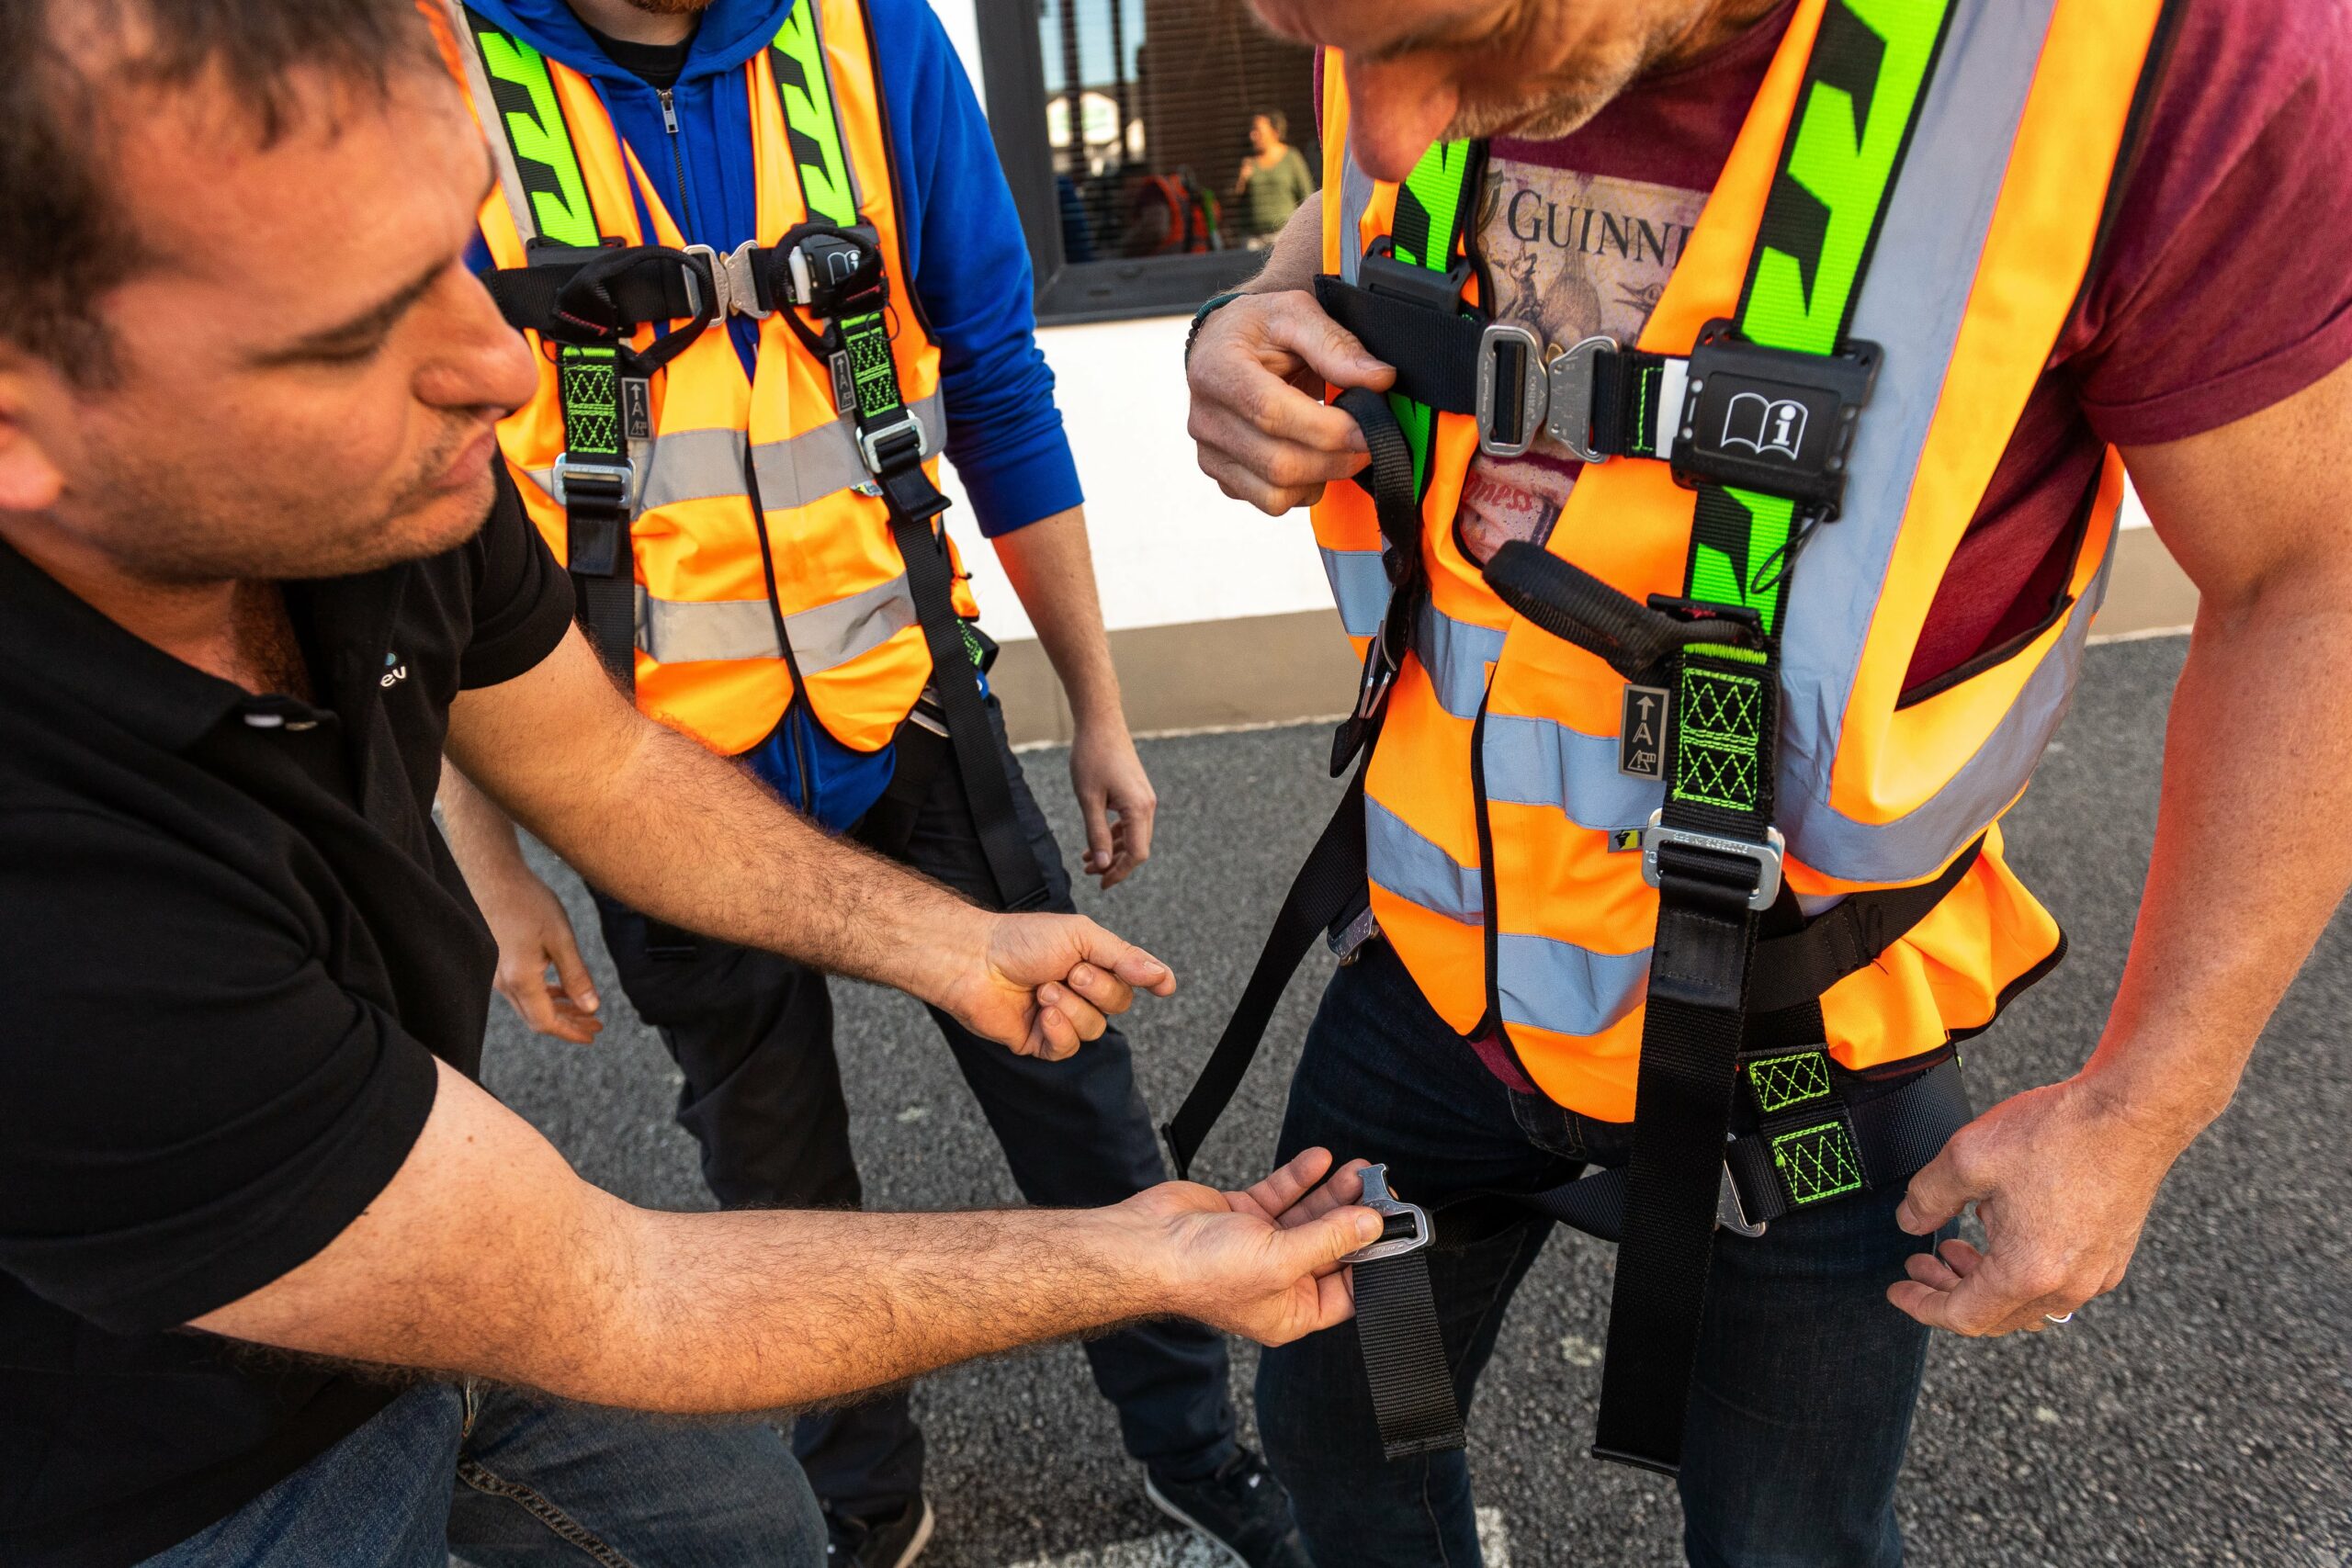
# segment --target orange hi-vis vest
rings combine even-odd
[[[2105,581],[2124,479],[2112,450],[2082,508],[2065,588],[2038,628],[1917,692],[1903,684],[1927,613],[2097,254],[2160,0],[1957,0],[1948,31],[1905,52],[1906,0],[1801,0],[1728,160],[1635,351],[1663,358],[1623,407],[1643,428],[1606,461],[1588,460],[1543,550],[1637,602],[1684,595],[1753,607],[1778,639],[1777,765],[1768,784],[1786,886],[1812,919],[1857,894],[1950,883],[1931,909],[1819,996],[1815,1040],[1853,1070],[1912,1057],[1978,1031],[2063,953],[2061,931],[2004,861],[2000,826],[2063,715]],[[1600,657],[1515,613],[1462,547],[1454,516],[1475,453],[1525,448],[1478,413],[1399,408],[1410,434],[1417,411],[1422,599],[1363,782],[1371,914],[1435,1010],[1466,1038],[1492,1032],[1550,1099],[1596,1119],[1632,1121],[1659,896],[1645,874],[1642,830],[1668,798],[1705,799],[1713,732],[1743,723],[1736,684],[1648,694]],[[1842,244],[1849,272],[1869,265],[1850,309],[1850,336],[1884,351],[1847,453],[1836,515],[1792,540],[1757,502],[1749,558],[1706,529],[1703,502],[1668,468],[1704,323],[1733,317],[1749,285],[1787,292],[1792,334],[1804,333],[1815,270]],[[1474,221],[1478,147],[1434,148],[1408,182],[1373,182],[1350,156],[1345,64],[1335,51],[1324,62],[1323,271],[1353,285],[1374,256],[1416,259],[1472,312],[1484,302]],[[1312,520],[1346,628],[1363,652],[1382,626],[1392,582],[1372,497],[1344,483],[1329,488]],[[1832,189],[1851,169],[1901,158],[1903,175],[1857,232],[1829,201],[1821,255],[1797,256],[1789,234],[1758,231],[1785,154],[1811,188]],[[1921,96],[1907,145],[1871,101],[1805,75],[1824,15],[1886,35],[1878,98],[1901,69]],[[1709,406],[1724,439],[1762,460],[1795,456],[1808,410],[1751,391],[1748,408]],[[1642,727],[1679,696],[1684,777],[1625,770]],[[1482,368],[1481,410],[1499,385],[1546,367],[1499,357]],[[1582,418],[1565,426],[1571,452],[1585,445]]]
[[[633,641],[634,691],[641,710],[725,754],[744,752],[772,733],[798,688],[816,719],[842,744],[867,752],[888,746],[931,679],[933,665],[899,546],[853,417],[862,394],[891,371],[933,480],[944,425],[938,391],[940,355],[911,302],[872,39],[857,0],[799,0],[772,43],[742,66],[757,176],[758,244],[771,248],[811,224],[870,232],[896,306],[864,344],[829,356],[790,307],[752,288],[742,256],[706,255],[698,278],[669,283],[668,332],[694,333],[683,349],[648,321],[624,340],[660,366],[642,378],[616,375],[612,359],[527,333],[542,359],[538,395],[501,423],[500,437],[526,507],[558,555],[571,565],[561,458],[580,471],[616,476],[633,561],[634,604],[621,596],[622,663]],[[550,255],[641,246],[689,249],[589,80],[451,1],[451,49],[501,174],[481,213],[481,230],[503,278]],[[747,377],[728,333],[729,309],[761,317],[754,373]],[[949,545],[956,613],[978,615]]]

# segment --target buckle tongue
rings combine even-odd
[[[1785,840],[1779,829],[1767,827],[1765,842],[1759,842],[1666,825],[1662,820],[1663,807],[1653,811],[1641,833],[1643,877],[1650,886],[1658,886],[1660,878],[1658,855],[1661,845],[1674,844],[1716,854],[1752,861],[1757,868],[1757,882],[1747,899],[1748,908],[1759,912],[1770,908],[1777,898],[1781,886]]]
[[[1360,1174],[1363,1190],[1359,1203],[1383,1214],[1388,1223],[1381,1239],[1341,1258],[1342,1264],[1363,1264],[1408,1254],[1429,1246],[1433,1239],[1433,1227],[1424,1208],[1399,1201],[1388,1188],[1385,1163],[1367,1166]]]

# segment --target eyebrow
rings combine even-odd
[[[384,299],[344,321],[303,334],[291,342],[262,352],[254,356],[254,364],[266,367],[284,364],[334,351],[356,341],[364,341],[390,328],[427,293],[449,265],[447,257],[435,261]],[[479,206],[497,185],[494,169],[487,169]]]

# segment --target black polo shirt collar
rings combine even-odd
[[[0,658],[39,676],[44,684],[107,721],[171,751],[183,752],[234,714],[254,728],[303,729],[337,719],[355,737],[368,733],[365,710],[375,703],[379,673],[390,665],[391,629],[410,566],[404,563],[359,576],[285,583],[284,592],[321,701],[317,706],[282,694],[255,694],[187,663],[111,621],[0,538],[0,601],[9,607],[0,617]]]

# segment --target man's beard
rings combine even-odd
[[[457,418],[384,503],[356,511],[346,495],[327,500],[254,494],[232,464],[212,468],[204,480],[190,484],[188,467],[177,460],[149,461],[110,447],[93,452],[93,479],[68,501],[105,498],[74,525],[127,574],[161,586],[186,586],[232,581],[288,581],[353,575],[451,549],[478,530],[494,494],[487,468],[477,483],[442,491],[437,483],[459,453],[483,432],[478,421]]]

